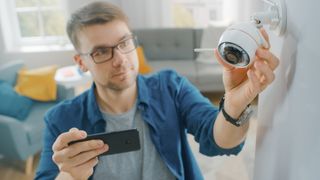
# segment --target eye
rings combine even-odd
[[[100,48],[96,50],[93,55],[95,56],[99,56],[109,54],[111,52],[111,48]]]
[[[126,40],[122,42],[119,44],[119,48],[125,48],[131,45],[132,43],[132,39],[127,39],[129,40]]]

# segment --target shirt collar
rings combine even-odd
[[[104,120],[99,108],[96,97],[95,91],[96,87],[95,83],[93,83],[88,93],[87,110],[88,118],[92,125],[93,125],[99,121],[100,120]],[[149,92],[144,78],[142,75],[138,75],[137,78],[138,97],[138,101],[137,102],[138,108],[145,108],[149,106],[149,101],[150,97],[149,96]]]
[[[100,111],[95,94],[95,91],[96,87],[95,83],[93,83],[88,93],[88,94],[87,109],[88,118],[92,125],[93,125],[100,120],[103,120],[103,117]]]
[[[137,78],[138,97],[138,106],[139,108],[143,107],[144,108],[149,106],[150,99],[149,94],[148,88],[145,80],[143,76],[139,74]]]

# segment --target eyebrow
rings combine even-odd
[[[98,49],[103,48],[112,47],[114,46],[108,46],[104,44],[100,44],[102,45],[97,45],[92,48],[90,52],[92,53],[93,52]],[[117,41],[118,43],[124,40],[130,36],[132,35],[131,31],[130,33],[127,33],[123,36]]]

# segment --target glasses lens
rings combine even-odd
[[[112,58],[112,48],[106,47],[104,48],[100,48],[95,51],[92,55],[93,58],[96,63],[101,63],[106,61]]]
[[[119,50],[123,53],[128,53],[135,49],[136,47],[136,43],[137,45],[135,38],[133,37],[131,38],[126,40],[122,42],[117,46]]]
[[[91,55],[95,63],[101,63],[105,62],[109,60],[113,57],[113,49],[116,47],[120,52],[125,54],[130,52],[136,49],[138,43],[137,42],[136,38],[133,36],[119,43],[117,46],[113,47],[106,47],[100,48],[94,51]]]

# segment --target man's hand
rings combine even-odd
[[[66,173],[70,175],[74,179],[88,179],[93,173],[93,169],[96,164],[97,166],[98,160],[97,156],[107,151],[108,147],[103,141],[99,140],[93,140],[76,143],[69,146],[67,145],[72,141],[86,138],[87,135],[85,131],[81,131],[76,128],[72,128],[67,132],[60,134],[54,143],[52,148],[54,153],[52,157],[53,161],[56,163],[59,168],[61,173]]]
[[[215,56],[219,62],[224,67],[223,76],[223,80],[225,88],[225,109],[232,117],[237,118],[249,103],[273,81],[275,77],[274,72],[273,72],[279,63],[279,59],[268,50],[270,49],[259,48],[256,52],[255,60],[251,66],[247,68],[235,68],[231,66],[224,62],[222,58],[219,54],[215,48]],[[260,31],[270,45],[268,36],[264,29],[261,29]]]

